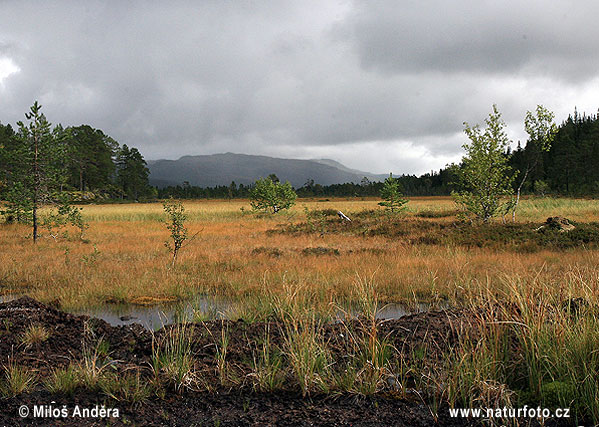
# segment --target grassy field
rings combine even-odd
[[[159,397],[173,381],[170,363],[176,363],[183,379],[196,374],[193,345],[208,339],[200,348],[214,347],[213,366],[201,368],[215,376],[201,384],[219,383],[224,387],[247,388],[246,378],[253,390],[270,391],[289,388],[304,395],[312,393],[343,393],[370,395],[388,391],[406,399],[412,389],[436,419],[440,407],[510,407],[526,405],[572,409],[572,423],[599,421],[599,201],[566,199],[528,199],[521,202],[516,224],[497,222],[481,228],[457,221],[455,206],[449,198],[412,198],[407,211],[399,216],[387,216],[372,199],[301,200],[288,214],[260,215],[249,212],[247,200],[186,202],[190,235],[198,234],[180,254],[174,267],[164,243],[168,237],[161,204],[140,204],[84,206],[83,215],[90,225],[82,241],[71,229],[69,237],[43,237],[36,246],[28,238],[29,229],[16,225],[0,226],[0,293],[23,294],[74,311],[115,303],[152,304],[189,300],[200,294],[231,300],[228,320],[245,319],[247,323],[200,323],[211,332],[191,339],[182,325],[162,332],[164,342],[152,340],[153,385]],[[396,321],[388,332],[375,320],[376,309],[386,302],[413,304],[423,302],[449,310]],[[363,315],[357,327],[345,325],[341,335],[330,331],[340,325],[326,321],[350,304]],[[570,232],[538,229],[548,216],[566,216],[577,227]],[[25,349],[47,339],[42,328],[32,325],[20,339]],[[340,347],[330,339],[346,334],[352,337],[350,348]],[[254,361],[244,358],[248,350],[238,350],[252,340]],[[340,209],[353,220],[343,224],[334,213]],[[19,370],[7,371],[5,383],[18,379]],[[245,324],[267,332],[248,335]],[[434,339],[418,334],[429,326]],[[198,312],[198,322],[208,319]],[[230,356],[233,349],[243,356]]]
[[[0,227],[0,294],[26,294],[44,302],[57,301],[66,309],[78,309],[98,306],[107,302],[138,303],[184,300],[198,294],[222,296],[245,301],[290,291],[308,293],[313,302],[325,306],[332,302],[352,299],[357,280],[371,281],[381,302],[413,302],[420,301],[462,304],[492,292],[505,294],[513,283],[541,282],[573,297],[579,296],[582,284],[596,290],[599,273],[599,252],[581,247],[564,251],[540,250],[531,253],[495,248],[482,248],[451,244],[420,244],[407,236],[365,235],[337,230],[329,232],[323,219],[311,220],[313,233],[271,232],[306,221],[306,213],[327,209],[341,210],[351,217],[364,210],[377,209],[377,200],[336,199],[324,200],[302,200],[288,213],[264,216],[249,213],[247,200],[186,202],[190,235],[199,234],[182,251],[176,265],[171,269],[169,253],[163,245],[168,236],[161,204],[138,204],[85,206],[82,213],[90,225],[82,242],[71,230],[71,239],[44,237],[34,246],[28,239],[29,228],[7,224]],[[592,200],[535,199],[522,201],[518,216],[518,222],[542,222],[546,217],[559,214],[573,221],[599,221],[599,202]],[[410,227],[411,223],[455,221],[453,201],[448,198],[415,198],[410,201],[408,211],[398,220]],[[441,215],[441,218],[418,218],[423,212],[426,217]],[[310,252],[310,248],[329,248],[324,250]],[[423,231],[425,236],[438,231]]]

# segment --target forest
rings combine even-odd
[[[183,199],[222,198],[248,198],[251,186],[233,183],[228,186],[203,187],[190,185],[186,181],[180,185],[161,188],[150,186],[148,182],[149,171],[143,156],[137,148],[121,145],[101,130],[85,125],[63,128],[54,129],[62,133],[60,159],[66,171],[65,187],[73,193],[76,201],[142,200],[173,197]],[[520,185],[523,194],[574,196],[594,196],[599,194],[599,115],[580,114],[576,111],[560,124],[551,146],[542,151],[533,140],[522,144],[519,140],[516,148],[506,152],[514,179],[514,189]],[[432,171],[419,176],[404,174],[396,177],[402,192],[408,196],[428,196],[449,195],[455,188],[456,170],[460,165],[451,164],[438,171]],[[295,189],[299,197],[357,197],[378,196],[383,184],[363,178],[361,182],[325,185],[309,180],[301,187]],[[11,175],[13,169],[20,163],[18,158],[19,134],[11,125],[0,123],[0,181],[0,197],[6,199],[11,189]]]
[[[529,140],[524,145],[518,140],[516,149],[506,151],[511,169],[510,174],[515,175],[514,186],[522,185],[522,194],[572,196],[594,196],[599,194],[599,115],[580,114],[575,110],[558,128],[551,146],[546,150],[541,150],[534,141]],[[402,193],[408,196],[434,196],[449,195],[455,190],[456,170],[460,165],[451,164],[438,171],[432,171],[419,176],[403,174],[397,177]],[[356,197],[379,196],[383,182],[372,182],[365,177],[361,182],[337,184],[323,186],[309,179],[302,187],[295,189],[299,197]],[[190,186],[186,184],[156,189],[160,198],[171,196],[184,199],[209,198],[247,198],[250,188],[233,182],[229,186],[205,187]]]

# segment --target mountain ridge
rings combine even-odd
[[[308,160],[279,158],[260,155],[236,154],[231,152],[208,155],[189,155],[183,156],[176,160],[168,160],[164,159],[147,161],[150,172],[150,184],[160,187],[180,185],[187,181],[191,185],[205,187],[211,187],[219,185],[229,185],[233,180],[237,184],[252,184],[256,179],[266,177],[273,173],[282,181],[288,181],[296,188],[303,186],[308,180],[314,180],[314,183],[324,185],[338,184],[351,182],[358,183],[365,177],[372,181],[378,181],[384,179],[387,175],[375,174],[348,168],[339,162],[331,159],[314,159]]]

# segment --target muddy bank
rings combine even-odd
[[[137,324],[113,327],[101,320],[69,314],[26,297],[0,304],[0,366],[21,366],[35,373],[35,384],[22,394],[1,398],[0,425],[106,425],[108,421],[112,425],[348,425],[360,426],[397,425],[427,426],[432,425],[474,425],[472,420],[452,419],[443,403],[434,407],[416,392],[397,388],[392,376],[383,377],[384,386],[367,396],[332,389],[327,393],[316,390],[303,394],[288,373],[283,371],[279,387],[271,392],[259,391],[251,380],[258,351],[266,342],[284,357],[287,328],[280,322],[209,321],[189,326],[193,372],[201,381],[177,389],[156,386],[152,365],[153,348],[166,339],[178,325],[168,326],[154,334]],[[401,358],[406,363],[416,356],[418,363],[434,365],[456,343],[458,331],[468,327],[474,318],[464,311],[435,311],[405,316],[399,319],[380,321],[355,320],[348,324],[340,322],[318,325],[318,333],[330,356],[327,363],[342,370],[360,338],[376,329],[376,334],[395,350],[389,363],[394,364]],[[72,393],[60,392],[50,393],[47,382],[56,368],[66,368],[89,359],[90,350],[113,378],[130,378],[132,371],[149,384],[143,398],[137,399],[128,394],[110,393],[105,386],[87,387],[79,384]],[[80,418],[19,418],[18,411],[21,406],[48,405],[72,409],[76,404],[86,408],[98,405],[119,409],[119,418],[106,419]],[[23,338],[33,326],[44,328],[49,334],[34,343]],[[227,379],[223,381],[218,358],[226,364]],[[417,379],[406,374],[403,384],[417,384]],[[224,336],[226,336],[226,357],[222,357]]]

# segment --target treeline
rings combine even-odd
[[[66,175],[62,189],[71,191],[80,200],[108,200],[112,199],[133,200],[173,197],[183,199],[214,198],[248,198],[252,186],[233,182],[227,186],[203,187],[193,186],[186,182],[181,185],[156,188],[149,185],[149,171],[142,155],[136,148],[120,144],[100,130],[87,125],[63,128],[58,125],[52,131],[61,135],[55,139],[60,145],[60,166]],[[599,115],[580,115],[576,110],[559,126],[549,149],[542,149],[531,139],[523,146],[519,142],[515,150],[506,152],[512,174],[518,174],[513,184],[515,188],[521,186],[521,194],[547,194],[581,196],[594,196],[599,194]],[[456,171],[461,165],[449,165],[445,168],[421,175],[403,175],[396,177],[401,192],[407,196],[424,196],[449,195],[455,189]],[[19,151],[23,144],[23,136],[9,124],[0,124],[0,198],[4,200],[15,184],[13,177],[15,170],[19,168]],[[383,182],[372,182],[365,178],[361,182],[327,185],[322,185],[310,180],[296,190],[299,197],[356,197],[379,196]]]
[[[583,196],[592,196],[599,195],[599,115],[580,115],[576,110],[559,126],[552,143],[547,151],[540,150],[536,143],[529,140],[523,148],[519,143],[517,149],[511,153],[510,162],[512,169],[523,173],[532,165],[529,175],[523,186],[523,192],[528,193],[550,193],[560,195]]]
[[[519,141],[516,150],[509,150],[504,154],[508,159],[512,174],[516,175],[513,184],[515,191],[521,185],[521,194],[549,194],[571,196],[599,196],[599,115],[580,115],[576,110],[558,128],[550,147],[546,150],[540,148],[535,141],[530,140],[523,146]],[[449,195],[456,189],[457,171],[462,165],[449,165],[445,168],[421,175],[403,175],[395,177],[399,184],[400,191],[407,196],[426,196]],[[350,183],[327,185],[320,185],[309,179],[302,187],[295,189],[299,197],[355,197],[378,196],[383,186],[383,182],[372,182],[365,178],[359,183]],[[160,199],[172,196],[178,198],[248,198],[250,186],[237,185],[233,182],[228,186],[219,186],[207,188],[192,186],[188,184],[157,189]]]
[[[419,177],[412,175],[403,175],[396,178],[399,183],[400,189],[403,194],[410,196],[441,195],[449,195],[453,188],[454,174],[452,170],[448,168],[425,174]],[[349,183],[326,185],[317,184],[312,180],[308,180],[302,187],[294,189],[299,197],[364,197],[373,196],[378,197],[383,186],[383,182],[373,182],[365,178],[359,183]],[[191,186],[187,181],[182,185],[157,188],[158,198],[162,199],[172,197],[180,199],[219,198],[248,198],[252,185],[237,184],[233,181],[229,186],[221,186],[207,187]]]
[[[85,125],[63,128],[59,124],[51,130],[55,136],[52,149],[54,165],[48,165],[61,175],[60,187],[62,191],[70,191],[75,200],[82,201],[93,199],[105,200],[110,199],[121,199],[136,200],[156,197],[156,190],[148,184],[149,171],[143,157],[137,148],[122,145],[98,129]],[[0,199],[7,200],[10,194],[22,180],[18,180],[19,170],[23,166],[22,157],[27,150],[26,144],[30,144],[18,129],[14,130],[11,124],[0,124]]]

